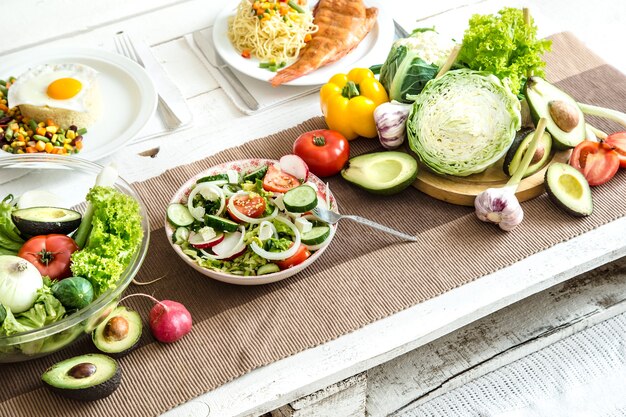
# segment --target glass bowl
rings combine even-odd
[[[117,190],[134,198],[139,202],[142,217],[143,239],[139,248],[114,287],[105,292],[88,306],[59,321],[34,330],[8,336],[0,336],[0,363],[25,361],[50,354],[66,347],[83,335],[88,334],[115,308],[119,299],[138,271],[146,255],[149,241],[149,224],[145,206],[127,182],[118,177],[114,185]],[[49,191],[62,198],[64,207],[71,207],[82,213],[85,207],[85,197],[88,191],[95,183],[97,174],[101,171],[102,166],[79,158],[59,155],[24,154],[0,157],[0,200],[10,194],[18,196],[28,190],[37,189]]]

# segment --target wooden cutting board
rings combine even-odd
[[[504,174],[502,166],[504,160],[501,160],[483,172],[465,177],[459,177],[440,175],[430,171],[427,167],[420,163],[417,179],[412,185],[417,189],[434,198],[456,205],[473,206],[476,195],[489,188],[503,187],[510,178]],[[544,184],[545,172],[550,164],[557,162],[567,162],[571,151],[554,152],[552,158],[543,168],[534,174],[522,180],[516,194],[520,202],[531,199],[540,195],[545,191]]]

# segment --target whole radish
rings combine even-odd
[[[141,293],[125,296],[120,302],[127,298],[138,296],[143,296],[151,299],[155,304],[150,311],[149,316],[149,321],[151,332],[158,341],[165,343],[171,343],[178,340],[190,332],[192,325],[192,319],[191,315],[184,305],[178,302],[170,300],[164,300],[160,301],[150,295]]]
[[[168,300],[164,300],[155,304],[150,311],[149,318],[151,331],[155,338],[160,342],[169,343],[177,341],[189,332],[192,326],[192,319],[188,310],[181,304],[175,301]]]

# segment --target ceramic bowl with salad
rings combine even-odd
[[[137,195],[112,167],[106,167],[78,158],[69,158],[57,155],[33,155],[8,156],[0,159],[0,363],[23,361],[47,355],[63,348],[94,329],[116,306],[117,302],[138,271],[146,255],[149,239],[149,226],[145,208]]]
[[[305,162],[295,155],[285,155],[280,161],[265,159],[250,159],[234,161],[215,166],[191,178],[176,192],[167,208],[166,233],[173,248],[184,261],[200,273],[223,282],[242,285],[260,285],[278,281],[298,273],[319,258],[331,241],[336,231],[336,226],[322,221],[311,212],[317,207],[337,211],[336,201],[325,183],[309,172]]]

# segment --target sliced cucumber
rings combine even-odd
[[[178,203],[173,203],[168,206],[167,211],[167,218],[171,224],[177,227],[183,227],[191,225],[194,221],[193,217],[186,206],[182,204]]]
[[[317,192],[311,187],[307,185],[302,185],[289,190],[285,193],[283,199],[283,203],[287,211],[294,213],[303,213],[309,211],[317,206]]]
[[[174,243],[182,243],[188,240],[190,233],[189,229],[186,227],[178,227],[174,233],[173,237],[174,239]]]
[[[276,264],[272,263],[268,263],[259,267],[257,270],[257,275],[262,275],[279,272],[280,268]]]
[[[238,228],[239,224],[233,221],[213,215],[206,215],[204,219],[207,226],[211,227],[217,231],[235,232]]]
[[[308,232],[301,234],[301,240],[303,244],[310,245],[316,245],[321,243],[325,241],[329,237],[330,233],[330,226],[315,226]]]
[[[266,165],[248,173],[243,176],[243,180],[244,182],[249,181],[253,183],[258,179],[262,179],[265,175],[268,169],[268,165]]]
[[[227,183],[229,179],[229,176],[225,173],[222,173],[213,175],[206,176],[201,178],[196,181],[197,184],[205,182],[220,182]]]

